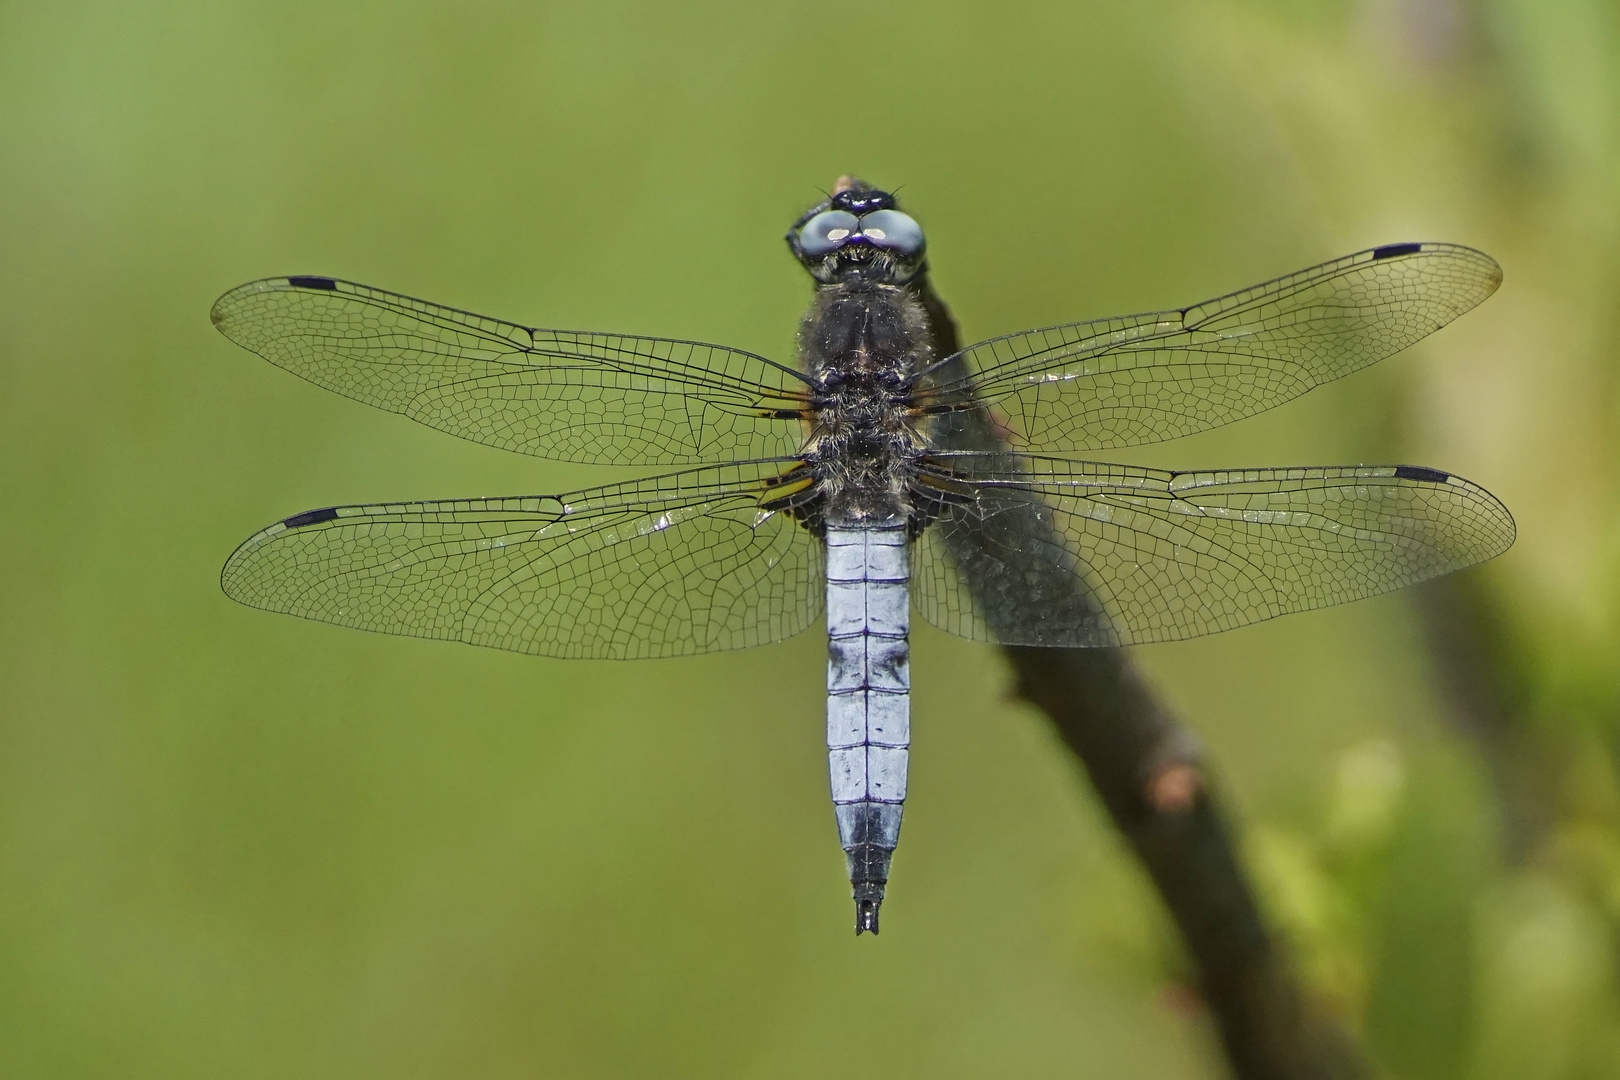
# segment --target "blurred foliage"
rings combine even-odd
[[[1180,466],[1407,460],[1459,471],[1504,498],[1521,524],[1515,551],[1451,584],[1139,654],[1178,711],[1206,740],[1242,817],[1253,870],[1312,983],[1343,1010],[1391,1077],[1576,1080],[1620,1075],[1620,383],[1620,8],[1593,0],[1147,0],[1141,3],[597,3],[107,4],[0,6],[0,496],[0,686],[0,1075],[23,1077],[822,1076],[865,1062],[891,1076],[1218,1076],[1217,1053],[1156,904],[1050,732],[1007,698],[996,653],[925,630],[917,634],[913,795],[880,940],[854,940],[820,749],[821,644],[812,636],[748,653],[635,665],[553,662],[346,632],[233,608],[214,583],[231,545],[277,515],[340,501],[550,491],[623,474],[504,457],[313,390],[219,340],[205,314],[223,289],[267,273],[328,272],[531,323],[693,336],[787,357],[807,288],[778,241],[793,215],[844,170],[896,185],[928,231],[936,278],[970,340],[1028,326],[1187,302],[1377,242],[1445,238],[1490,250],[1507,270],[1497,297],[1413,352],[1249,423],[1120,458]]]

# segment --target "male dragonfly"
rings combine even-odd
[[[1115,646],[1183,639],[1386,592],[1495,557],[1514,542],[1512,517],[1487,491],[1440,469],[1404,465],[1171,471],[1087,461],[1070,454],[1169,440],[1253,415],[1402,350],[1484,300],[1502,280],[1494,260],[1465,246],[1423,242],[1376,247],[1185,308],[1010,333],[958,351],[950,317],[928,285],[924,233],[891,194],[849,177],[792,225],[786,242],[816,284],[793,367],[728,347],[675,339],[530,328],[325,276],[286,276],[246,283],[218,299],[211,318],[226,337],[312,383],[478,443],[567,462],[698,465],[692,469],[559,495],[335,506],[292,515],[247,538],[222,569],[223,591],[243,604],[367,630],[464,642],[551,657],[650,658],[741,648],[789,638],[825,614],[829,644],[827,734],[832,796],[856,905],[856,933],[875,932],[907,789],[910,609],[940,629],[976,640],[1049,647]]]

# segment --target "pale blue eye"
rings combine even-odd
[[[802,228],[799,235],[799,245],[802,252],[811,257],[823,256],[844,245],[860,226],[860,220],[847,211],[824,211],[812,217]]]
[[[860,218],[860,231],[865,238],[876,246],[897,251],[904,255],[910,256],[921,252],[925,243],[924,234],[919,224],[907,214],[896,210],[886,209],[870,213]]]

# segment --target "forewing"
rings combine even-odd
[[[1456,244],[1408,243],[1367,250],[1187,308],[1038,329],[986,341],[963,351],[973,375],[931,388],[920,404],[957,402],[965,397],[996,405],[1023,449],[1031,451],[1104,449],[1168,440],[1251,416],[1400,351],[1482,302],[1501,283],[1501,269],[1488,255]]]
[[[791,461],[695,470],[560,496],[460,500],[337,507],[296,515],[263,530],[240,545],[222,570],[222,587],[230,597],[251,606],[383,633],[450,640],[552,657],[632,658],[674,656],[747,647],[786,638],[808,627],[824,608],[824,569],[819,541],[785,514],[762,510],[761,499]]]
[[[1513,544],[1515,526],[1506,508],[1489,493],[1458,476],[1413,466],[1358,466],[1178,472],[1060,459],[966,454],[941,457],[934,481],[959,493],[917,545],[913,587],[919,612],[931,623],[954,634],[1002,643],[1055,646],[1105,646],[1181,640],[1289,614],[1374,596],[1493,558]]]
[[[529,328],[333,278],[294,276],[250,282],[226,293],[213,305],[212,321],[230,340],[317,385],[475,442],[555,460],[620,464],[675,464],[757,459],[792,454],[802,439],[795,412],[802,407],[804,384],[793,371],[756,355],[715,345],[669,339]]]

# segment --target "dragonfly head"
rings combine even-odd
[[[873,284],[902,285],[912,280],[924,268],[925,238],[919,223],[898,209],[894,195],[848,176],[840,179],[831,196],[802,214],[785,236],[792,253],[819,283],[830,284],[858,281]]]

